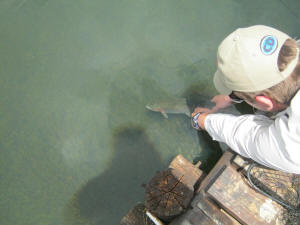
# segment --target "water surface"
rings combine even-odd
[[[166,120],[159,114],[145,110],[145,105],[150,101],[170,96],[187,96],[194,93],[212,97],[216,92],[212,83],[212,76],[216,68],[216,49],[222,39],[238,27],[260,24],[274,26],[288,33],[293,37],[300,37],[298,12],[300,4],[298,0],[252,0],[185,0],[136,0],[132,1],[112,0],[75,0],[71,1],[51,0],[0,0],[0,7],[0,163],[0,224],[6,225],[117,224],[130,208],[144,199],[144,191],[140,184],[145,183],[159,170],[165,168],[173,157],[180,153],[190,160],[200,159],[210,168],[219,155],[217,147],[207,135],[193,131],[187,116],[175,115]]]

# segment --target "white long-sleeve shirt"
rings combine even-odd
[[[290,106],[284,111],[278,114],[274,120],[262,115],[250,115],[236,116],[225,114],[209,114],[205,120],[205,128],[215,141],[224,142],[233,150],[244,157],[250,158],[259,163],[268,167],[279,170],[292,173],[300,174],[300,92],[299,90],[292,100]]]

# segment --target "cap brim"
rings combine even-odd
[[[225,95],[229,95],[232,91],[232,90],[226,87],[224,83],[225,83],[223,79],[221,78],[225,78],[224,77],[223,73],[219,70],[218,69],[215,73],[213,81],[214,81],[215,88],[217,89],[219,93]]]

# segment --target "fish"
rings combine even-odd
[[[189,101],[193,107],[189,107],[189,105],[187,99],[183,97],[177,97],[161,100],[147,104],[145,107],[149,110],[156,112],[160,112],[164,117],[164,118],[168,119],[168,114],[183,114],[189,117],[191,117],[191,113],[195,107],[200,107],[209,108],[213,107],[216,103],[211,102],[210,98],[205,96],[197,96],[193,101]],[[219,111],[214,113],[221,113],[237,115],[241,115],[241,112],[238,111],[234,105],[228,107],[223,109],[219,109]],[[191,108],[192,110],[189,109]]]
[[[170,98],[172,99],[168,99],[147,104],[145,107],[149,110],[156,112],[160,112],[167,120],[168,116],[167,114],[183,114],[189,117],[191,117],[191,113],[189,108],[187,102],[186,98]]]

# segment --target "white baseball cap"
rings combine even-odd
[[[218,68],[214,76],[214,83],[216,88],[221,94],[228,95],[233,91],[250,92],[260,91],[273,86],[279,83],[289,76],[294,69],[298,61],[298,53],[296,57],[288,66],[284,71],[280,72],[277,63],[279,52],[285,41],[290,37],[286,34],[280,31],[270,27],[261,25],[257,25],[249,27],[237,29],[223,40],[219,46],[217,56]]]

